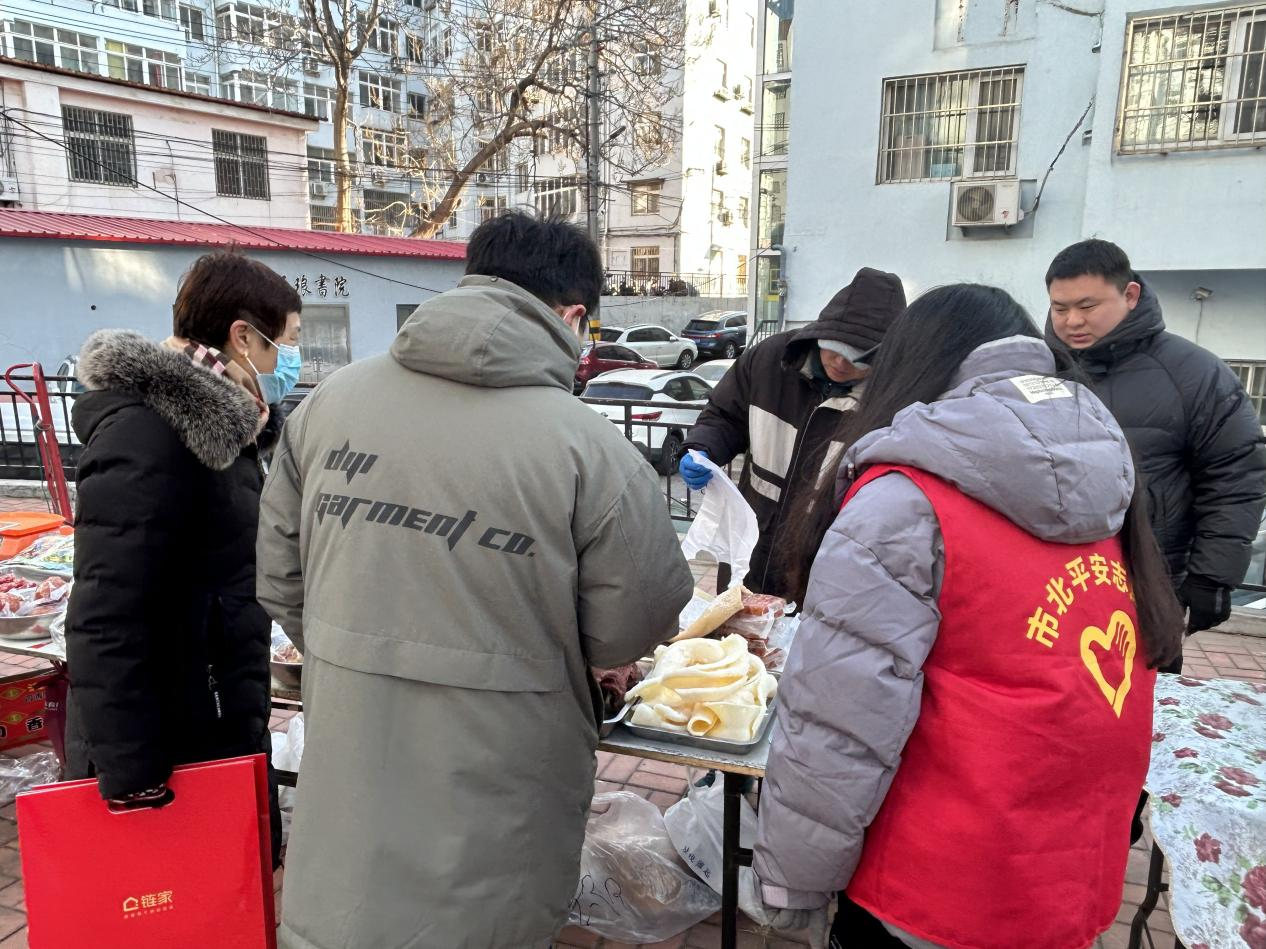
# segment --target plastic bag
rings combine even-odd
[[[302,713],[298,713],[291,719],[287,732],[272,732],[272,763],[275,770],[298,773],[304,748],[304,721]],[[281,813],[283,845],[288,839],[295,801],[296,789],[284,786],[279,789],[279,805]]]
[[[691,786],[687,797],[667,810],[664,819],[667,832],[676,851],[717,894],[721,894],[723,874],[724,793],[722,781],[718,778],[708,787]],[[769,925],[769,915],[760,897],[757,880],[752,869],[744,867],[739,869],[739,908],[758,925]],[[740,802],[740,846],[749,849],[754,845],[757,828],[757,814],[745,797]]]
[[[60,780],[61,767],[56,755],[49,750],[14,759],[0,758],[0,806],[6,806],[14,802],[18,794],[38,786],[55,783]]]
[[[653,804],[629,791],[595,795],[581,858],[581,876],[568,921],[612,940],[633,944],[662,942],[687,930],[720,910],[721,899],[682,864],[667,833],[663,816]]]
[[[730,564],[737,583],[747,575],[753,550],[759,537],[759,529],[755,512],[742,496],[738,488],[724,471],[697,451],[689,450],[690,457],[697,463],[711,470],[713,475],[704,491],[704,499],[686,535],[682,548],[687,559],[694,559],[701,553],[710,554],[717,562]]]

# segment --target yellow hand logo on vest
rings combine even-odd
[[[1134,624],[1128,613],[1119,610],[1114,612],[1106,631],[1093,626],[1085,628],[1080,639],[1080,653],[1083,662],[1093,677],[1118,718],[1121,716],[1124,702],[1131,688],[1132,668],[1137,646]],[[1109,655],[1115,650],[1124,660],[1124,673],[1119,685],[1115,686],[1110,685],[1104,675],[1099,655],[1092,647],[1099,646]]]

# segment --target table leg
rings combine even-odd
[[[1143,936],[1148,919],[1155,908],[1162,893],[1168,890],[1168,886],[1163,883],[1164,854],[1155,842],[1152,851],[1146,892],[1132,922],[1127,949],[1141,949],[1143,942]],[[1150,933],[1148,929],[1149,942],[1152,942]]]
[[[741,799],[742,777],[728,772],[723,774],[723,788],[724,810],[723,835],[722,922],[721,949],[734,949],[737,945],[738,883],[741,817]]]

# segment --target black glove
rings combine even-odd
[[[1228,619],[1231,612],[1230,589],[1207,579],[1193,575],[1189,575],[1178,591],[1179,598],[1189,611],[1188,620],[1188,634],[1216,627]]]

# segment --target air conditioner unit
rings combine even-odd
[[[719,99],[724,101],[731,98],[731,93],[728,87],[722,86],[714,90],[714,96]]]
[[[997,179],[993,180],[966,180],[953,182],[951,186],[951,206],[952,224],[957,227],[1004,227],[1014,225],[1022,219],[1023,213],[1020,207],[1020,188],[1018,179]]]
[[[315,57],[304,57],[302,61],[302,69],[304,73],[310,76],[315,76],[319,75],[322,67],[320,60]]]
[[[7,202],[15,202],[20,201],[20,191],[16,177],[4,177],[0,176],[0,201]]]
[[[319,181],[310,181],[309,186],[310,196],[316,198],[324,198],[327,194],[327,186],[325,182]]]
[[[722,210],[718,216],[719,222],[724,226],[728,226],[732,224],[733,220],[733,212],[726,210]]]
[[[373,171],[370,176],[371,182],[378,187],[382,187],[386,185],[387,181],[386,173],[382,171]]]

